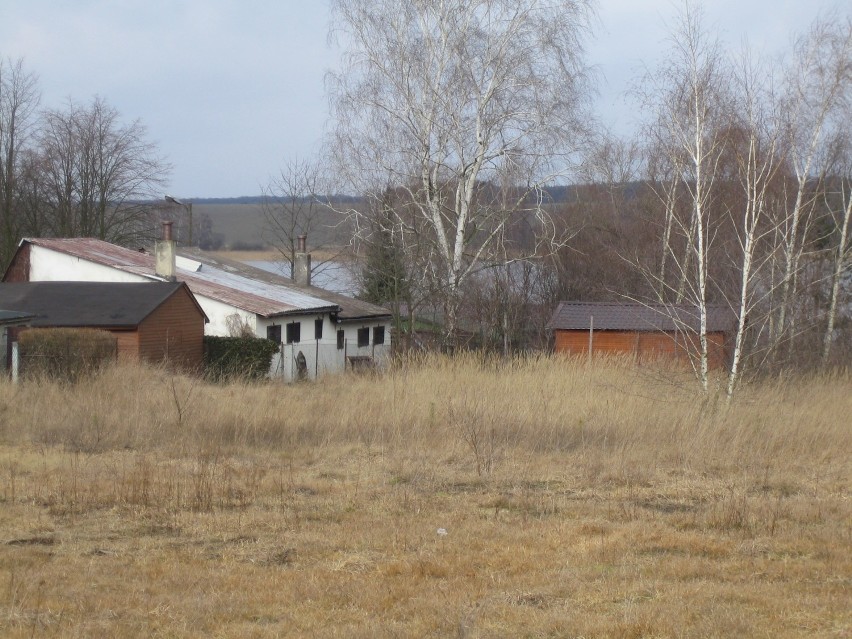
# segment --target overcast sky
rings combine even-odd
[[[43,107],[61,107],[70,98],[82,104],[98,94],[119,111],[126,122],[139,118],[173,168],[168,192],[178,197],[231,197],[257,194],[287,158],[312,156],[321,142],[327,114],[323,80],[325,70],[336,66],[339,52],[327,44],[328,8],[326,0],[0,0],[0,57],[24,60],[26,69],[39,75]],[[598,116],[617,131],[629,131],[633,117],[622,96],[630,79],[657,60],[665,48],[666,26],[672,22],[675,4],[668,0],[600,0],[595,38],[590,41],[588,61],[600,70]],[[746,38],[753,47],[772,55],[785,49],[794,33],[808,25],[819,12],[846,4],[833,0],[705,0],[706,25],[717,27],[722,40],[738,49]]]

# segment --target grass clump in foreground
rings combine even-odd
[[[852,632],[852,535],[850,531],[850,379],[848,374],[764,383],[744,389],[731,406],[704,398],[670,372],[634,368],[618,361],[593,363],[547,358],[502,362],[469,357],[408,362],[381,376],[338,376],[292,387],[269,383],[216,385],[154,369],[127,366],[110,369],[89,383],[71,386],[46,381],[0,385],[0,632],[7,637],[221,636],[700,637],[840,637]]]

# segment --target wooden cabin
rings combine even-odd
[[[662,359],[668,359],[686,362],[694,361],[700,352],[699,347],[700,316],[696,307],[683,305],[663,305],[631,303],[562,301],[546,326],[554,334],[554,348],[557,353],[584,355],[606,354],[631,356],[638,362]],[[711,370],[725,367],[729,359],[729,340],[734,327],[734,316],[727,307],[711,306],[707,308],[707,329],[709,362]]]

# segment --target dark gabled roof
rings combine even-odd
[[[559,303],[546,328],[553,330],[590,330],[649,331],[686,331],[697,332],[700,327],[700,316],[697,307],[685,305],[671,305],[606,302],[572,302],[564,301]],[[707,332],[727,332],[733,329],[735,317],[728,307],[714,305],[707,307]]]
[[[31,313],[7,310],[0,310],[0,325],[6,325],[24,323],[33,318],[34,317]]]
[[[29,313],[36,317],[29,324],[34,327],[56,326],[67,327],[91,327],[125,329],[135,328],[165,301],[185,287],[183,282],[105,283],[100,282],[26,282],[24,283],[0,283],[0,308]],[[195,301],[199,314],[207,318]],[[186,293],[191,295],[187,288]]]

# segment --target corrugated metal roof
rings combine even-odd
[[[339,306],[338,318],[343,321],[370,318],[390,317],[391,313],[388,309],[332,291],[312,286],[301,286],[288,277],[281,275],[243,263],[210,255],[195,249],[185,249],[180,251],[179,255],[188,260],[194,260],[202,264],[200,273],[211,267],[234,276],[241,277],[253,282],[257,285],[272,285],[303,293],[323,300],[328,304]]]
[[[150,282],[128,283],[74,282],[29,282],[0,284],[0,306],[34,315],[31,326],[96,327],[132,328],[137,326],[164,302],[184,286],[183,282]],[[205,316],[199,307],[199,316]]]
[[[247,276],[241,273],[242,269],[212,264],[212,260],[204,260],[198,270],[183,269],[179,265],[176,270],[176,279],[186,282],[194,294],[217,300],[264,317],[270,317],[292,313],[338,311],[342,305],[336,300],[341,297],[353,308],[363,303],[310,287],[301,289],[283,278],[273,281]],[[26,238],[22,241],[108,266],[154,280],[160,279],[156,276],[154,257],[143,251],[135,251],[92,238]],[[191,259],[199,259],[195,253],[187,253]],[[388,312],[381,309],[384,316]]]
[[[593,323],[594,330],[659,331],[689,330],[698,332],[700,325],[700,317],[697,307],[685,305],[670,305],[627,303],[610,303],[572,302],[564,301],[559,303],[546,328],[553,330],[588,330]],[[732,330],[735,320],[733,313],[727,307],[714,305],[707,308],[707,332],[726,332]]]

